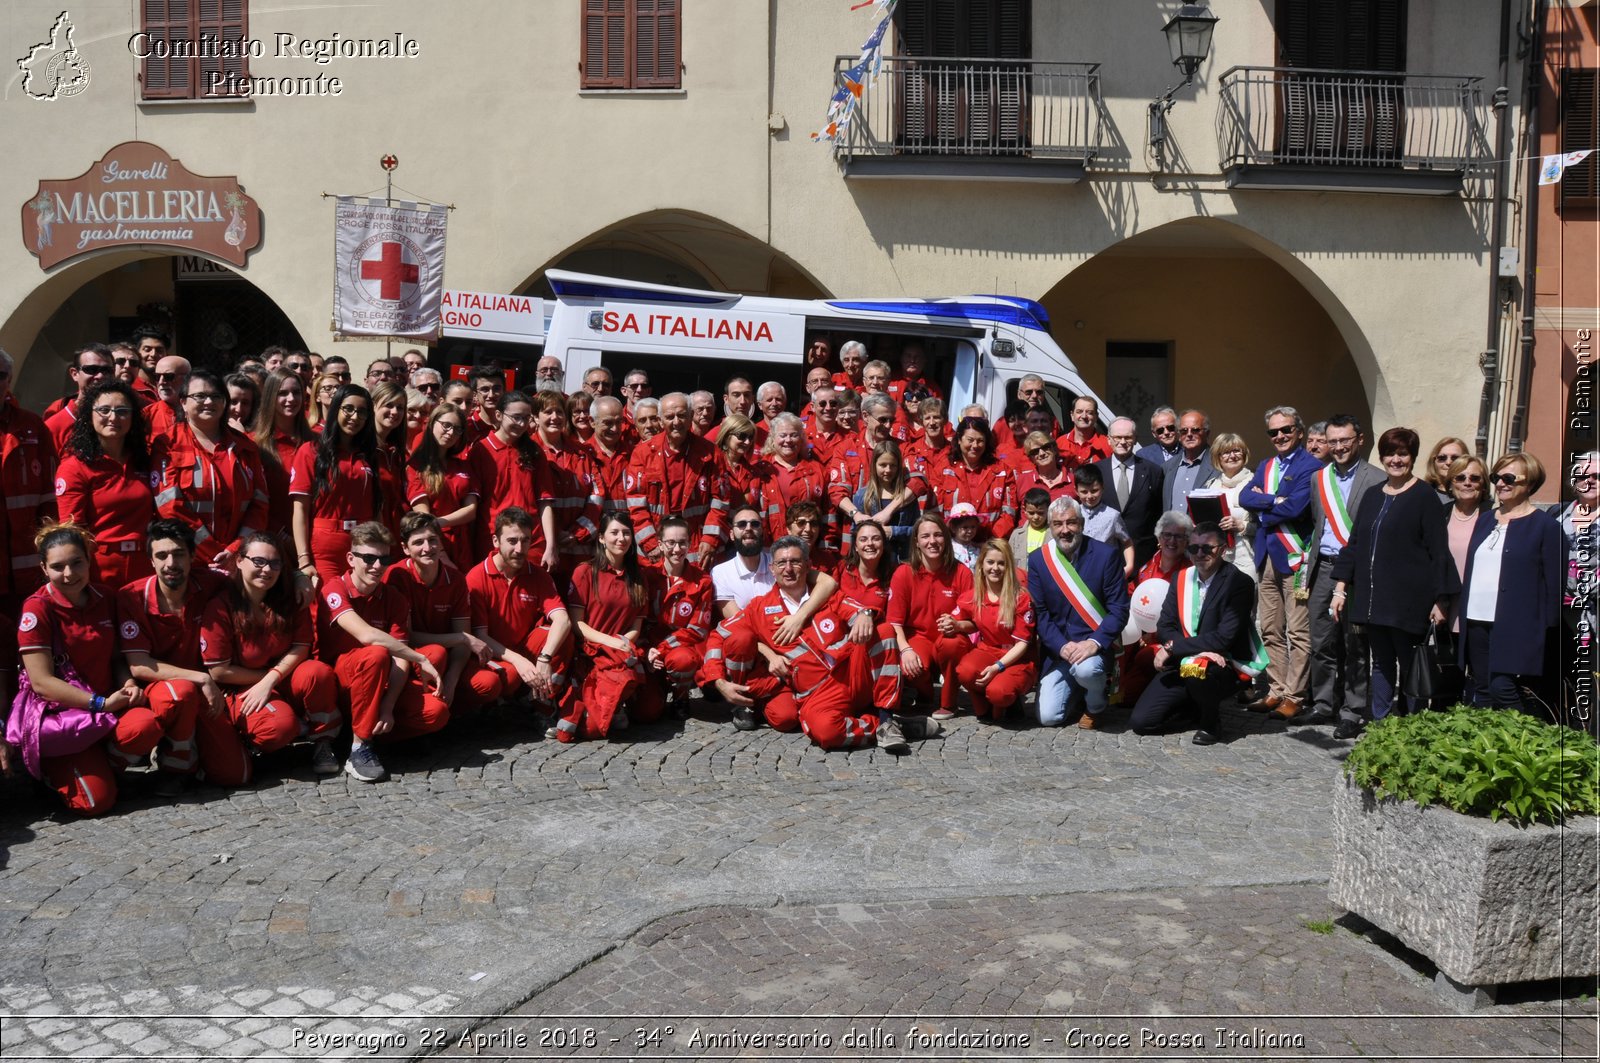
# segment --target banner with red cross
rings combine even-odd
[[[333,330],[338,336],[385,337],[416,341],[431,340],[439,335],[448,206],[341,196],[336,198],[336,252]]]

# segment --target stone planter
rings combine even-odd
[[[1494,986],[1532,980],[1591,977],[1600,974],[1596,930],[1600,930],[1599,837],[1595,817],[1572,820],[1564,828],[1538,825],[1525,828],[1462,815],[1438,806],[1424,809],[1409,801],[1379,800],[1341,775],[1335,786],[1335,858],[1329,899],[1428,957],[1455,988],[1478,1004],[1493,997]]]

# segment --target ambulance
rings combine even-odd
[[[827,337],[836,357],[845,340],[859,340],[898,375],[900,349],[909,342],[919,342],[927,356],[927,378],[942,390],[952,417],[968,404],[979,403],[998,417],[1016,397],[1019,379],[1032,373],[1045,380],[1047,402],[1065,426],[1074,397],[1096,398],[1102,428],[1112,419],[1112,411],[1087,385],[1071,360],[1051,336],[1047,311],[1037,301],[1013,296],[987,295],[932,299],[796,299],[722,293],[550,269],[545,275],[554,297],[540,305],[533,299],[523,320],[543,323],[521,329],[521,339],[562,360],[567,391],[578,389],[587,370],[604,365],[619,385],[625,372],[638,367],[650,373],[654,394],[705,387],[719,396],[728,377],[743,376],[756,386],[775,379],[788,389],[791,409],[803,407],[803,355],[811,339]],[[444,334],[467,334],[446,319]]]

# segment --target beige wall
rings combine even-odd
[[[339,99],[263,99],[249,105],[141,106],[126,42],[133,3],[71,11],[94,79],[83,95],[46,104],[23,98],[14,75],[0,104],[2,127],[29,150],[0,172],[0,203],[19,208],[41,179],[74,176],[122,139],[150,139],[198,173],[237,175],[264,212],[264,239],[243,274],[279,304],[309,344],[329,350],[332,208],[321,192],[367,192],[382,185],[378,156],[396,153],[398,187],[459,207],[451,216],[447,282],[452,287],[514,292],[556,261],[631,219],[694,218],[714,231],[680,234],[684,265],[782,294],[937,295],[998,291],[1043,298],[1105,250],[1132,238],[1161,238],[1170,224],[1204,217],[1274,263],[1318,304],[1351,358],[1327,386],[1342,395],[1359,390],[1377,423],[1409,422],[1426,436],[1474,424],[1489,255],[1486,210],[1467,199],[1227,190],[1217,171],[1217,77],[1232,64],[1271,65],[1275,50],[1269,1],[1212,0],[1219,17],[1213,56],[1170,113],[1178,175],[1151,182],[1146,151],[1145,104],[1177,80],[1160,33],[1165,7],[1084,0],[1035,2],[1035,57],[1101,62],[1108,144],[1090,179],[1076,186],[958,182],[866,182],[843,178],[828,147],[808,140],[826,108],[834,54],[854,51],[873,23],[846,3],[697,0],[685,6],[683,93],[579,93],[579,3],[558,0],[513,5],[466,0],[446,5],[407,0],[366,7],[319,1],[287,9],[254,4],[251,34],[379,36],[401,30],[421,43],[422,59],[410,62],[257,60],[255,75],[333,73],[346,84]],[[1494,75],[1498,0],[1411,0],[1409,53],[1415,71]],[[0,342],[20,356],[34,349],[42,325],[75,287],[105,264],[57,267],[58,280],[46,280],[13,227],[0,243]],[[13,0],[1,15],[13,41],[43,34],[61,8],[36,0]],[[1298,317],[1250,347],[1332,341],[1309,335]],[[657,248],[661,234],[626,234],[606,246]],[[359,365],[377,344],[339,344]],[[1263,375],[1270,369],[1240,352],[1237,364]],[[1192,370],[1180,353],[1179,398]]]

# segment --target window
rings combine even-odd
[[[1597,135],[1600,131],[1596,121],[1600,111],[1597,100],[1597,73],[1594,69],[1568,69],[1563,72],[1561,104],[1561,151],[1566,152],[1595,148]],[[1600,170],[1597,166],[1597,155],[1591,155],[1581,163],[1565,170],[1559,187],[1563,202],[1583,200],[1593,201],[1600,197]]]
[[[243,50],[248,30],[248,0],[141,0],[141,29],[146,36],[140,76],[143,99],[210,99],[248,96],[248,59]]]
[[[1335,3],[1324,0],[1278,0],[1276,23],[1280,66],[1321,72],[1283,78],[1280,153],[1300,161],[1384,164],[1403,154],[1405,135],[1401,80],[1371,76],[1373,72],[1405,72],[1406,0],[1351,0]]]
[[[656,89],[681,87],[680,35],[680,0],[581,0],[583,28],[581,88],[590,89]]]
[[[982,63],[983,59],[1022,61],[1031,57],[1031,5],[1029,0],[904,0],[893,13],[901,52],[908,59],[897,87],[900,137],[905,150],[980,154],[1015,153],[1026,149],[1029,130],[1029,74],[1026,63]]]

